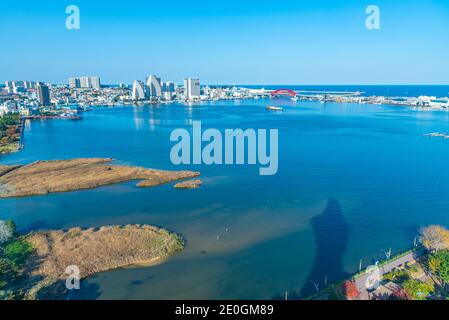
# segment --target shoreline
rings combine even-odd
[[[420,111],[440,111],[449,112],[449,100],[447,105],[440,106],[438,105],[419,105],[411,103],[394,102],[389,99],[391,97],[377,96],[361,96],[359,97],[362,101],[339,99],[347,97],[343,95],[344,96],[332,98],[325,100],[318,97],[299,98],[295,103],[306,102],[314,102],[323,104],[330,103],[346,104],[367,105],[377,106],[400,107],[412,108],[412,109]],[[150,106],[164,106],[176,103],[187,106],[200,105],[204,103],[222,102],[231,101],[236,101],[255,100],[253,101],[263,100],[272,101],[281,103],[285,101],[290,101],[289,99],[283,98],[257,97],[253,96],[251,97],[231,98],[211,99],[191,101],[187,102],[182,100],[164,101],[155,102],[153,101],[137,101],[137,103],[126,102],[122,102],[111,105],[91,105],[90,107],[94,109],[97,108],[132,107],[139,106],[139,107]],[[393,97],[395,98],[418,99],[417,97]],[[378,101],[378,100],[384,98],[385,100]]]

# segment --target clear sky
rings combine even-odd
[[[216,84],[449,84],[449,1],[445,0],[188,0],[128,0],[124,1],[88,0],[1,0],[0,5],[0,81],[15,79],[66,83],[69,76],[99,75],[104,83],[129,83],[135,79],[143,79],[150,73],[178,83],[186,76],[199,77],[203,83]],[[65,26],[66,16],[65,10],[68,5],[78,5],[81,16],[81,30],[67,30]],[[380,8],[380,30],[367,30],[365,8],[372,3]]]

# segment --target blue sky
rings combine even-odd
[[[103,83],[130,82],[135,79],[142,79],[151,73],[179,83],[186,76],[199,77],[203,83],[216,84],[449,84],[449,2],[445,0],[306,0],[213,0],[169,1],[139,0],[116,1],[74,0],[68,1],[40,0],[15,1],[1,0],[0,5],[0,36],[3,41],[0,50],[0,80],[21,79],[66,83],[69,76],[100,75]],[[381,11],[381,29],[376,32],[365,29],[365,8],[371,4],[377,5]],[[66,14],[64,9],[69,5],[78,5],[81,13],[81,29],[68,31],[65,27]]]

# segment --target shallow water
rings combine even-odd
[[[186,249],[161,265],[117,270],[103,273],[82,282],[82,289],[70,298],[157,299],[181,298],[232,299],[269,299],[282,297],[287,290],[292,298],[312,292],[311,280],[323,286],[326,277],[329,283],[357,270],[360,259],[367,265],[380,257],[382,249],[397,252],[411,247],[419,226],[437,223],[449,226],[449,171],[447,167],[449,140],[423,138],[422,134],[437,131],[448,131],[449,113],[418,111],[408,108],[349,104],[256,100],[201,103],[190,108],[180,105],[102,108],[86,113],[81,121],[34,121],[26,124],[25,147],[20,153],[0,157],[1,164],[28,163],[36,160],[81,157],[114,157],[120,163],[171,170],[188,169],[201,171],[205,186],[197,190],[176,190],[170,185],[146,189],[137,188],[133,182],[103,187],[98,189],[17,199],[0,199],[0,219],[10,218],[15,220],[22,231],[79,226],[86,227],[110,224],[145,223],[161,226],[182,234],[188,243]],[[193,120],[201,120],[204,128],[279,128],[279,170],[276,176],[258,176],[258,166],[173,166],[170,161],[170,132],[175,128],[189,128]],[[284,106],[284,112],[278,113],[264,110],[269,103]]]

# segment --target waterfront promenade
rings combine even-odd
[[[407,264],[411,264],[415,263],[417,259],[423,256],[423,250],[419,251],[413,251],[406,254],[393,259],[385,264],[379,266],[379,272],[380,280],[386,274],[387,274],[395,269],[403,267]],[[366,285],[367,281],[370,276],[370,273],[363,273],[360,275],[355,277],[354,281],[360,293],[360,300],[370,300],[370,294],[368,290]]]

